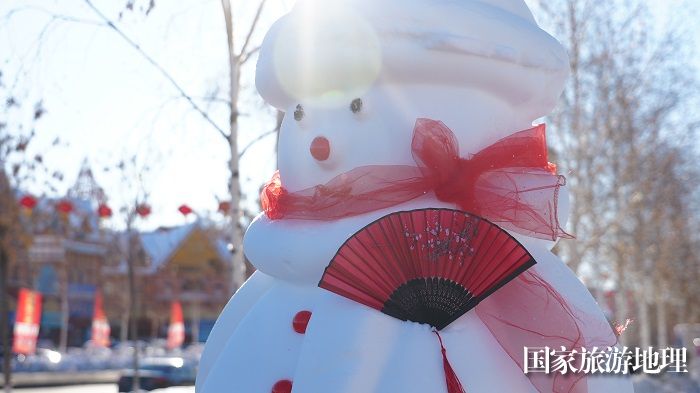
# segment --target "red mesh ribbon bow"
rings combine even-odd
[[[426,119],[418,119],[415,126],[412,144],[412,153],[417,166],[397,165],[372,165],[359,167],[337,176],[325,184],[290,193],[283,188],[278,171],[264,188],[261,195],[262,208],[270,219],[284,219],[333,220],[393,206],[416,198],[432,191],[440,201],[458,204],[460,209],[483,217],[505,228],[535,237],[554,240],[558,237],[571,237],[561,228],[557,219],[557,201],[559,188],[566,183],[564,177],[554,174],[554,165],[548,162],[544,125],[521,131],[499,141],[468,158],[461,158],[456,137],[442,122]]]
[[[456,137],[442,122],[418,118],[414,131],[412,151],[416,166],[394,165],[374,165],[359,167],[335,177],[325,184],[290,193],[283,189],[278,171],[264,188],[261,195],[262,208],[270,219],[333,220],[394,206],[431,192],[441,201],[454,203],[461,209],[486,218],[505,228],[538,238],[572,237],[561,228],[557,219],[558,189],[566,183],[564,178],[555,174],[556,168],[548,162],[544,125],[521,131],[503,139],[467,158],[461,158]],[[523,370],[523,347],[540,347],[576,349],[593,345],[600,347],[615,344],[616,340],[607,321],[586,314],[569,305],[562,295],[534,270],[530,269],[480,303],[474,310],[512,360]],[[555,374],[528,374],[529,380],[540,393],[587,393],[587,380],[582,374]]]

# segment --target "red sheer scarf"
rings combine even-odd
[[[557,219],[557,201],[559,188],[565,184],[564,177],[553,174],[554,166],[548,162],[544,124],[519,132],[501,140],[466,159],[460,157],[458,142],[452,131],[441,122],[427,119],[417,119],[411,150],[417,166],[389,165],[372,165],[359,167],[337,176],[325,184],[290,193],[285,190],[277,172],[262,191],[261,202],[266,215],[273,220],[282,218],[316,220],[330,220],[343,218],[397,205],[431,192],[441,201],[457,204],[460,209],[479,215],[505,228],[534,237],[553,240],[559,237],[571,237],[561,227]]]
[[[565,178],[555,174],[556,167],[548,162],[544,124],[511,135],[466,158],[461,158],[456,137],[443,122],[419,118],[413,131],[412,152],[416,166],[396,165],[374,165],[358,167],[335,177],[325,184],[290,193],[284,190],[278,171],[264,188],[261,195],[263,210],[270,219],[333,220],[365,213],[397,205],[431,192],[441,201],[455,204],[461,209],[483,217],[507,229],[533,237],[543,239],[572,238],[561,227],[557,218],[558,191],[565,183]],[[570,350],[590,345],[614,345],[616,341],[613,330],[587,323],[593,320],[582,312],[571,307],[563,297],[533,269],[524,273],[482,302],[476,309],[477,314],[511,358],[523,370],[523,347],[547,347],[558,350],[562,347]],[[539,392],[587,393],[587,381],[580,375],[553,375],[531,374],[527,376]],[[585,326],[587,341],[583,335]]]

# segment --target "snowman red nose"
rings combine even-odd
[[[316,137],[311,143],[310,148],[310,152],[314,159],[320,161],[324,161],[328,159],[330,155],[330,143],[327,138],[323,137]]]

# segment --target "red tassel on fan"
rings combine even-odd
[[[465,390],[449,362],[446,355],[446,350],[439,332],[436,329],[434,332],[437,336],[440,343],[443,360],[443,364],[448,393],[466,393],[466,390]]]

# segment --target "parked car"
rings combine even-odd
[[[179,357],[164,357],[162,358],[145,358],[139,365],[139,388],[147,391],[174,386],[190,385],[194,385],[197,371],[195,365]],[[119,392],[132,392],[134,373],[132,369],[123,371],[118,383]]]

